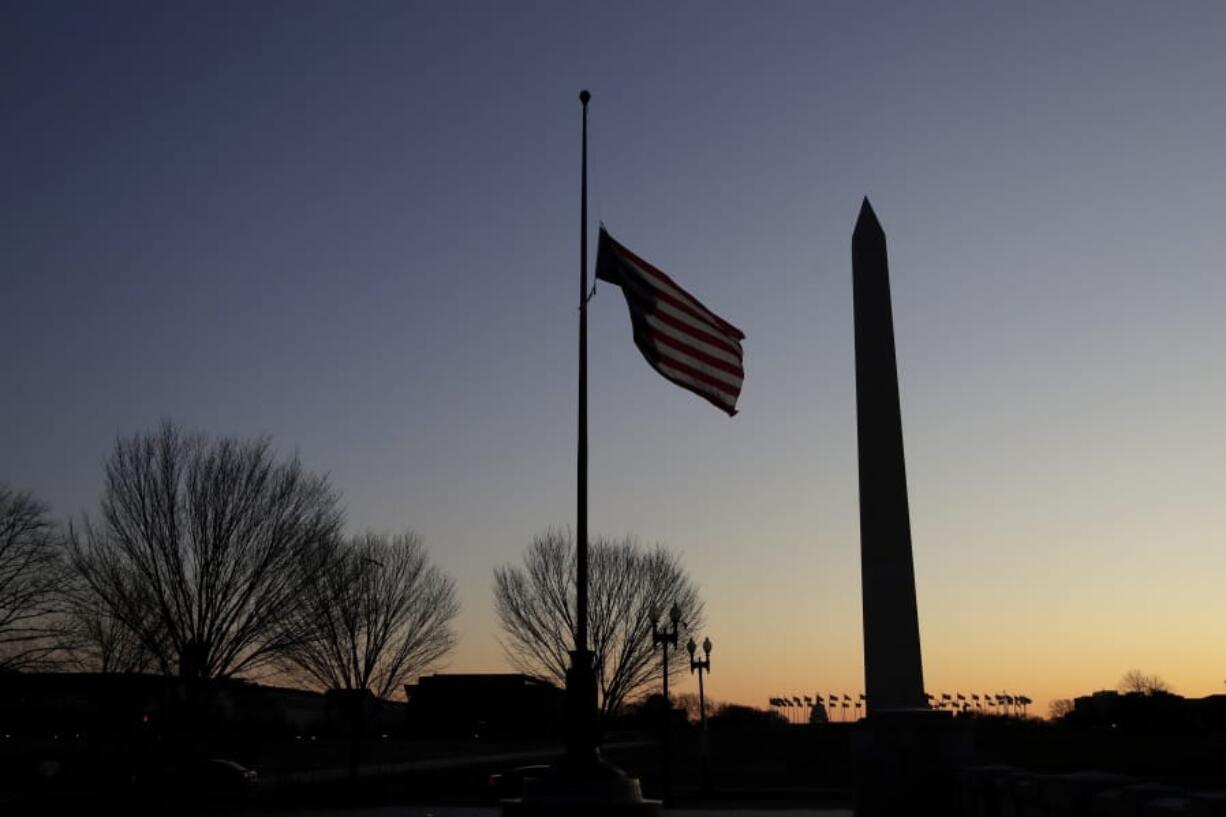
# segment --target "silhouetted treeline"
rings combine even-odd
[[[316,688],[349,690],[382,699],[398,691],[411,674],[421,674],[450,650],[456,639],[450,624],[459,610],[452,581],[432,566],[416,535],[343,537],[341,500],[326,478],[307,472],[296,457],[279,458],[268,439],[213,438],[185,432],[167,421],[157,431],[120,438],[106,462],[99,510],[61,527],[53,523],[48,508],[34,497],[0,485],[0,670],[73,670],[95,672],[152,672],[181,679],[193,693],[205,694],[211,681],[239,677],[278,677]]]

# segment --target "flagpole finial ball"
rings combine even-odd
[[[588,90],[585,89],[580,91],[579,98],[581,103],[585,105],[590,101],[591,95]]]

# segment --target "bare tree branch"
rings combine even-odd
[[[369,691],[378,698],[387,698],[400,691],[410,676],[421,674],[450,651],[457,642],[450,623],[459,612],[453,581],[429,563],[420,539],[412,532],[390,538],[369,533],[339,544],[324,569],[317,571],[303,589],[303,603],[298,610],[297,628],[301,636],[284,654],[284,663],[304,671],[314,686],[324,689]]]
[[[662,676],[660,656],[653,648],[651,636],[651,613],[668,609],[675,603],[681,608],[684,627],[692,632],[700,632],[704,617],[702,601],[676,555],[661,546],[643,550],[630,536],[618,541],[598,537],[589,546],[589,632],[597,664],[602,716],[616,712],[627,699],[656,683]],[[552,529],[536,538],[526,553],[523,566],[505,565],[495,569],[495,604],[503,634],[501,642],[509,662],[519,671],[563,685],[574,641],[575,553],[572,536]],[[682,648],[670,651],[670,671],[677,672],[687,667],[688,657]]]
[[[1066,698],[1051,700],[1049,704],[1049,720],[1056,721],[1062,720],[1074,712],[1075,708],[1074,702],[1070,699]]]
[[[69,537],[72,568],[111,620],[133,633],[160,671],[193,680],[231,677],[260,668],[293,643],[295,634],[287,624],[300,600],[310,553],[318,551],[336,535],[341,519],[336,496],[324,479],[305,473],[296,458],[277,462],[266,438],[249,441],[186,435],[168,422],[157,432],[119,440],[106,466],[106,480],[98,524],[86,519],[80,531],[73,529]]]
[[[64,664],[80,672],[126,673],[145,672],[155,667],[153,656],[141,641],[139,634],[112,615],[104,602],[85,583],[77,581],[77,587],[68,587],[63,592],[63,612],[60,620],[59,645]]]
[[[1124,693],[1138,693],[1146,695],[1152,695],[1156,693],[1171,693],[1171,687],[1158,675],[1148,675],[1137,669],[1131,669],[1121,679],[1118,686],[1120,691]]]
[[[46,506],[28,493],[18,493],[0,483],[0,672],[33,668],[44,664],[58,645],[56,641],[55,615],[59,610],[57,591],[62,580],[61,542],[57,537]]]

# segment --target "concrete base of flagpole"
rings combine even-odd
[[[965,725],[954,720],[951,713],[924,709],[899,709],[870,714],[855,729],[853,736],[853,797],[856,817],[881,817],[904,814],[957,814],[958,773],[972,762],[974,751],[971,733]]]
[[[590,651],[575,651],[570,654],[571,665],[567,672],[567,750],[564,760],[546,775],[525,781],[522,797],[502,800],[502,814],[506,817],[558,817],[574,815],[591,815],[595,817],[660,817],[661,802],[643,799],[638,779],[631,778],[600,757],[597,721],[597,690],[593,656]]]
[[[551,775],[525,781],[523,797],[501,801],[503,817],[558,817],[576,815],[591,815],[595,817],[660,817],[662,805],[660,801],[643,799],[638,779],[630,778],[602,759],[578,769],[564,765]]]

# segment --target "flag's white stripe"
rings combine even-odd
[[[677,342],[696,349],[738,367],[742,367],[742,358],[729,353],[726,349],[709,344],[666,324],[649,314],[644,313],[643,318],[651,328],[676,340]]]
[[[731,410],[735,410],[735,398],[718,391],[705,387],[683,373],[666,366],[660,366],[660,373],[668,380],[676,384],[687,388],[704,397],[711,399],[721,406],[725,406]]]
[[[685,385],[702,394],[710,397],[730,408],[735,408],[735,397],[729,395],[674,368],[661,361],[658,365],[659,371],[667,377]]]
[[[744,377],[735,375],[716,368],[673,347],[662,344],[656,344],[657,352],[663,357],[667,357],[684,364],[708,376],[727,384],[735,391],[739,391]]]
[[[725,335],[726,331],[722,326],[719,318],[700,303],[692,296],[676,287],[669,284],[646,270],[629,257],[621,255],[622,261],[642,280],[654,288],[667,293],[689,305],[701,315],[705,316],[706,320],[718,334]]]
[[[655,306],[657,311],[668,315],[673,318],[709,335],[712,335],[729,344],[735,350],[734,354],[739,357],[742,353],[742,348],[739,342],[729,335],[697,320],[688,314],[672,305],[662,301],[656,301]],[[726,355],[729,350],[725,350]]]

